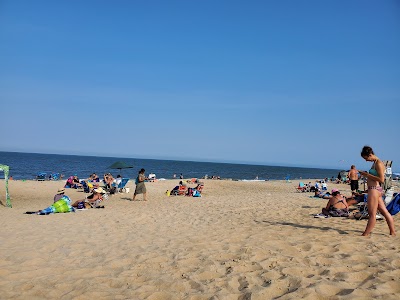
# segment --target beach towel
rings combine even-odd
[[[73,212],[75,211],[73,207],[71,205],[71,201],[69,197],[65,195],[62,198],[50,206],[40,211],[39,215],[45,215],[55,213],[62,213]]]

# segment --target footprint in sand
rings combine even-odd
[[[240,277],[238,281],[239,283],[238,291],[239,289],[239,291],[243,291],[243,290],[248,288],[249,284],[246,279],[246,277]]]

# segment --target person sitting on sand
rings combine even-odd
[[[93,193],[82,200],[78,200],[73,203],[71,207],[82,208],[88,208],[92,207],[93,208],[98,207],[102,207],[99,205],[101,201],[103,201],[106,194],[106,192],[100,187],[98,188],[93,190]]]
[[[117,177],[114,181],[115,186],[118,187],[119,184],[121,183],[122,179],[121,175],[117,175]]]
[[[65,194],[65,188],[62,188],[58,190],[56,195],[55,195],[53,199],[54,203],[61,199]]]
[[[68,178],[66,183],[64,187],[67,188],[73,188],[78,189],[76,188],[81,188],[82,186],[79,179],[77,175],[76,174],[72,176],[71,176]]]
[[[345,197],[342,195],[340,193],[337,189],[333,189],[331,195],[332,193],[332,196],[329,200],[325,208],[322,209],[322,213],[326,216],[339,217],[348,217],[349,215],[348,205]]]
[[[93,173],[89,176],[88,181],[91,182],[99,182],[99,178],[96,173]]]
[[[105,182],[106,189],[110,190],[112,187],[113,181],[114,183],[114,178],[111,173],[107,173],[105,174],[104,175],[104,184]]]

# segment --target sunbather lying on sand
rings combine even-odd
[[[329,192],[319,191],[320,190],[315,190],[314,198],[315,197],[326,199],[330,199],[332,196]]]

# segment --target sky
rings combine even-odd
[[[0,151],[6,151],[222,162],[343,169],[353,164],[362,169],[370,166],[360,156],[361,147],[368,144],[381,159],[393,160],[394,170],[400,170],[399,120],[400,116],[400,0],[297,1],[268,1],[202,0],[194,1],[104,1],[74,0],[44,1],[0,0],[0,101],[2,124],[0,128]]]

